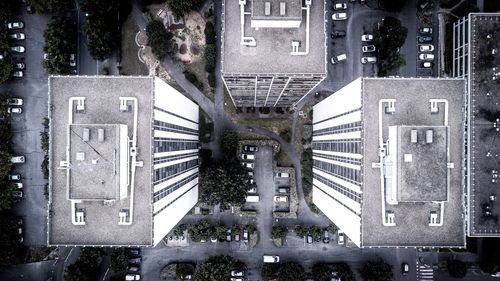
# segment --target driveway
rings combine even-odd
[[[44,194],[46,181],[43,177],[41,166],[43,158],[43,153],[41,149],[40,132],[43,131],[42,120],[47,114],[47,76],[42,66],[44,38],[43,33],[48,20],[48,16],[36,14],[26,14],[24,9],[18,19],[25,21],[25,27],[22,31],[26,36],[26,40],[19,42],[26,47],[26,52],[15,56],[17,61],[24,61],[26,65],[25,76],[19,79],[12,80],[0,86],[0,90],[8,92],[13,96],[24,99],[23,114],[13,115],[11,120],[13,137],[11,143],[11,150],[14,155],[25,155],[26,163],[14,165],[13,172],[21,174],[23,186],[24,198],[14,205],[13,212],[24,219],[24,244],[29,245],[45,245],[47,237],[46,230],[47,201]]]

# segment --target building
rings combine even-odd
[[[465,246],[464,203],[464,152],[465,84],[463,79],[373,78],[358,78],[315,106],[313,113],[313,203],[359,247],[461,247]]]
[[[233,103],[238,107],[291,107],[308,93],[326,77],[325,1],[310,0],[232,0],[223,2],[222,28],[222,75],[224,83],[231,96]]]
[[[472,13],[454,23],[454,32],[453,73],[455,77],[465,77],[467,81],[467,86],[469,110],[467,117],[467,128],[466,133],[470,141],[467,146],[468,161],[467,166],[467,191],[468,197],[467,220],[467,232],[469,236],[500,236],[500,206],[496,201],[500,184],[498,163],[500,152],[500,146],[497,140],[500,133],[500,113],[499,108],[500,98],[498,94],[500,90],[500,13]]]
[[[198,201],[198,106],[157,77],[121,77],[49,76],[50,164],[48,216],[48,245],[104,246],[146,246],[158,244],[161,240]]]

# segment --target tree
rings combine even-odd
[[[304,281],[306,278],[305,272],[303,267],[299,264],[294,262],[288,262],[281,265],[280,272],[279,276],[280,280],[295,281]]]
[[[400,20],[390,16],[383,19],[383,21],[379,28],[375,28],[374,36],[374,40],[373,42],[378,52],[377,56],[378,76],[386,76],[388,72],[393,70],[404,64],[405,62],[404,58],[399,53],[399,49],[405,42],[407,35],[407,28],[402,25]]]
[[[16,14],[19,7],[20,1],[16,0],[4,0],[0,1],[0,21],[5,22],[3,21],[11,20]]]
[[[208,240],[210,235],[210,227],[207,221],[205,220],[201,220],[197,222],[197,223],[190,226],[189,230],[188,230],[192,240],[196,242],[198,242],[202,240]]]
[[[313,279],[316,281],[331,281],[331,274],[333,271],[328,264],[324,263],[318,263],[313,265],[312,271]]]
[[[215,44],[215,38],[216,34],[213,22],[211,21],[207,21],[205,26],[204,35],[205,33],[206,44]]]
[[[87,19],[83,26],[83,30],[87,36],[88,40],[88,49],[93,58],[101,61],[107,59],[111,54],[113,50],[116,46],[119,22],[118,21],[118,13],[121,8],[120,4],[124,6],[126,1],[110,0],[87,0],[81,5],[81,10],[88,14]]]
[[[246,194],[248,190],[252,188],[249,177],[246,171],[235,157],[221,162],[216,163],[205,170],[201,176],[202,180],[200,181],[201,191],[201,201],[213,206],[219,204],[221,209],[224,210],[229,208],[229,206],[242,206],[246,201]]]
[[[50,20],[44,33],[45,44],[44,49],[45,53],[49,54],[48,59],[44,60],[43,65],[49,74],[71,74],[71,68],[69,64],[69,58],[71,53],[75,53],[76,47],[76,24],[71,18],[64,16],[53,16]]]
[[[102,250],[93,248],[82,248],[79,259],[74,263],[67,267],[64,275],[64,279],[70,281],[90,281],[97,280],[98,270],[98,260],[102,254]]]
[[[192,265],[188,263],[178,263],[176,267],[176,277],[182,280],[186,278],[185,277],[189,275],[193,275],[195,271],[193,265]]]
[[[111,254],[111,270],[113,271],[113,275],[119,276],[120,278],[123,274],[123,278],[120,279],[123,280],[126,273],[127,266],[128,262],[128,257],[123,248],[115,248]]]
[[[390,12],[400,12],[406,4],[406,0],[380,0],[381,4],[384,9]]]
[[[287,235],[288,231],[287,227],[286,227],[282,225],[274,225],[272,228],[271,235],[272,239],[284,239]]]
[[[146,28],[146,32],[148,37],[148,44],[151,48],[156,57],[161,60],[165,58],[169,54],[173,53],[175,48],[174,47],[174,42],[168,34],[162,22],[158,20],[154,20],[149,22]]]
[[[331,224],[327,227],[328,231],[333,232],[331,233],[336,233],[338,229],[338,227],[334,224],[333,223]]]
[[[0,211],[7,210],[9,210],[16,199],[15,194],[17,192],[17,188],[16,187],[12,182],[8,182],[1,180],[0,183]]]
[[[8,32],[2,27],[4,26],[0,26],[0,55],[3,55],[3,57],[0,61],[0,84],[4,83],[5,82],[9,79],[10,79],[12,72],[14,68],[14,61],[10,55],[9,54],[9,47]]]
[[[448,261],[447,267],[449,275],[455,278],[461,278],[465,277],[467,270],[467,266],[464,262],[457,260],[453,260],[449,262]]]
[[[210,257],[206,260],[198,265],[194,274],[193,279],[195,281],[211,281],[230,280],[231,276],[230,272],[235,267],[236,261],[232,257],[224,255],[219,256],[214,256]]]
[[[167,4],[174,14],[175,16],[180,17],[181,17],[188,13],[193,9],[200,5],[202,1],[200,0],[166,0]]]
[[[238,146],[239,141],[239,137],[237,132],[235,131],[224,131],[221,137],[221,148],[226,156],[233,156],[236,154]]]
[[[393,281],[393,274],[392,269],[390,265],[381,260],[376,261],[370,261],[364,264],[360,272],[361,276],[364,281]]]
[[[307,234],[308,232],[308,228],[302,225],[298,225],[295,227],[295,231],[296,235],[300,238],[304,238]]]
[[[215,45],[211,44],[209,44],[205,46],[204,54],[205,62],[205,71],[211,73],[215,71],[216,54]]]
[[[41,13],[45,13],[64,12],[70,9],[71,9],[72,5],[73,2],[69,0],[27,0],[27,3],[32,6],[35,11]]]
[[[280,268],[279,264],[271,263],[264,263],[261,270],[261,275],[264,280],[270,280],[275,278],[279,273]]]
[[[10,172],[12,167],[11,158],[11,154],[8,152],[4,150],[0,150],[0,179],[3,179],[7,177],[7,176]]]
[[[183,224],[181,224],[177,226],[174,230],[174,235],[179,236],[180,236],[184,235],[184,231],[187,230],[187,225]]]
[[[309,232],[313,237],[314,239],[321,238],[322,236],[322,232],[320,228],[316,226],[310,226],[309,228]]]

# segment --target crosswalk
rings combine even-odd
[[[429,265],[423,264],[419,264],[419,262],[417,262],[417,280],[422,281],[430,281],[434,280],[433,277],[434,271],[433,273],[433,268]]]

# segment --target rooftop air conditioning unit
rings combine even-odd
[[[309,6],[312,5],[312,0],[305,0],[305,4]]]
[[[121,110],[123,112],[128,111],[127,100],[125,99],[120,99],[120,112]]]
[[[77,112],[81,112],[85,110],[85,99],[83,98],[79,99],[77,99]]]
[[[436,212],[432,211],[430,214],[429,222],[429,226],[437,226],[438,224],[438,216]]]
[[[119,213],[119,223],[117,224],[125,224],[129,222],[129,210],[127,209],[122,209]]]
[[[76,218],[75,222],[76,220],[76,225],[85,225],[85,214],[84,210],[80,210],[75,213]]]
[[[386,217],[386,224],[390,226],[394,226],[396,225],[395,220],[395,214],[391,212],[387,212]]]
[[[88,142],[90,138],[90,129],[88,128],[83,128],[83,135],[82,137],[85,142]]]

